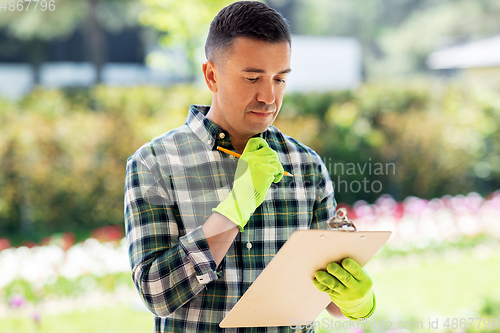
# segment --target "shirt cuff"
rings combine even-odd
[[[194,266],[196,273],[196,277],[200,284],[205,285],[213,281],[217,280],[218,277],[215,271],[216,269],[216,264],[209,247],[201,227],[201,226],[191,232],[179,238],[180,244],[188,259]]]

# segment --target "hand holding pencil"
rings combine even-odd
[[[265,140],[261,138],[252,138],[248,141],[242,155],[230,151],[222,150],[232,155],[240,158],[237,165],[233,185],[228,197],[219,204],[213,211],[221,214],[225,216],[237,225],[241,232],[253,213],[263,202],[270,187],[272,182],[278,183],[284,175],[284,171],[276,152],[270,148]]]
[[[217,150],[224,152],[228,154],[236,157],[239,158],[241,157],[241,154],[237,153],[227,149],[223,148],[219,146],[217,146]],[[284,171],[284,175],[287,176],[293,177],[293,174],[290,173],[286,171]]]

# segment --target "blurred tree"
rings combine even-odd
[[[390,30],[380,36],[377,40],[384,52],[384,58],[374,65],[373,72],[374,76],[401,75],[412,74],[418,72],[424,72],[428,70],[425,61],[428,55],[436,49],[473,40],[492,36],[500,33],[500,2],[496,0],[464,0],[458,1],[438,3],[423,10],[414,12],[396,29]]]
[[[383,55],[383,51],[377,41],[377,38],[386,31],[394,29],[407,19],[414,11],[423,9],[426,3],[433,0],[338,0],[334,1],[322,0],[301,1],[299,12],[302,13],[297,21],[298,28],[298,32],[304,34],[321,35],[348,36],[357,38],[362,44],[365,61],[373,58],[377,59]]]
[[[139,22],[145,26],[151,27],[160,32],[159,42],[162,47],[179,48],[184,52],[188,65],[188,72],[190,81],[194,81],[196,77],[196,73],[200,72],[200,64],[197,58],[198,51],[203,47],[208,31],[210,23],[218,12],[225,6],[233,2],[229,0],[213,0],[209,1],[193,0],[141,0],[146,9],[139,15]],[[154,56],[160,57],[164,55],[158,53]]]
[[[395,75],[413,74],[426,69],[424,58],[435,49],[447,43],[455,43],[460,41],[494,35],[500,33],[500,2],[496,0],[338,0],[334,1],[324,0],[309,0],[300,2],[298,10],[301,14],[297,19],[298,32],[304,34],[344,36],[350,36],[358,38],[362,44],[365,66],[368,77],[389,77]]]
[[[97,71],[97,83],[101,82],[101,69],[106,57],[106,47],[103,30],[119,30],[127,26],[135,25],[137,21],[137,13],[141,5],[138,0],[89,0],[83,1],[57,0],[55,4],[55,9],[51,11],[48,5],[45,9],[40,3],[24,3],[22,11],[17,11],[2,12],[2,20],[0,20],[0,29],[4,29],[9,36],[22,40],[28,41],[32,44],[29,59],[34,68],[35,78],[35,83],[39,83],[39,67],[46,57],[46,53],[44,41],[70,36],[75,30],[82,28],[88,44],[87,48],[88,52],[87,57],[94,65]]]

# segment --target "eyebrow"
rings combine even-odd
[[[261,69],[254,68],[250,68],[250,67],[242,70],[243,72],[254,73],[260,73],[265,74],[265,71]],[[291,69],[289,68],[286,69],[281,71],[276,74],[286,74],[291,72]]]

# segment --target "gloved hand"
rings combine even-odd
[[[345,258],[342,262],[342,266],[334,262],[330,263],[327,267],[327,272],[323,271],[316,271],[313,283],[319,290],[328,294],[333,302],[338,306],[346,317],[352,319],[367,318],[374,312],[376,305],[375,296],[372,290],[373,281],[363,268],[354,260],[350,258]]]
[[[284,170],[279,160],[278,154],[268,146],[267,142],[261,138],[251,138],[248,142],[238,162],[235,174],[233,187],[228,197],[212,210],[225,216],[235,223],[239,228],[241,232],[255,209],[262,204],[272,182],[278,183],[283,176]]]

